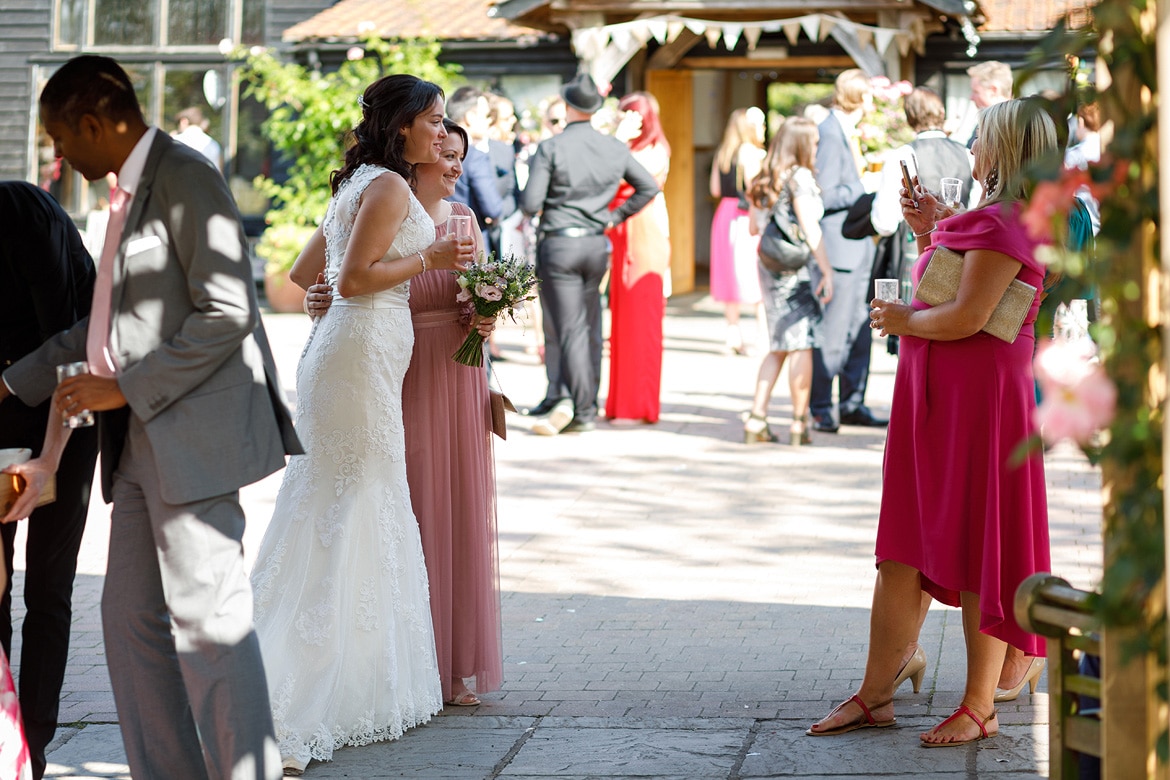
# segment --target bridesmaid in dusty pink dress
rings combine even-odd
[[[431,607],[444,702],[459,706],[473,706],[481,702],[464,681],[474,676],[477,692],[497,691],[503,679],[496,537],[495,488],[489,399],[485,369],[463,366],[452,359],[475,319],[481,332],[490,332],[494,319],[479,325],[479,318],[454,298],[460,289],[448,271],[427,271],[411,280],[410,303],[415,332],[413,352],[403,388],[403,414],[406,438],[408,479],[414,511],[419,523],[430,588]],[[467,149],[467,136],[461,127],[446,121],[448,135],[437,163],[415,166],[416,196],[436,224],[437,239],[445,236],[447,219],[451,214],[471,214],[477,254],[484,245],[470,208],[443,200],[453,193]]]

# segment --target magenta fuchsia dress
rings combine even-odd
[[[1035,405],[1032,364],[1037,300],[1013,345],[982,332],[953,342],[902,336],[885,454],[883,488],[876,549],[877,562],[894,560],[920,570],[923,589],[940,602],[957,607],[962,590],[980,595],[980,630],[1033,655],[1044,655],[1044,640],[1023,630],[1014,619],[1013,602],[1018,585],[1033,573],[1051,570],[1043,455],[1037,451],[1017,466],[1009,463],[1014,450],[1035,431],[1031,416]],[[1023,263],[1016,278],[1040,289],[1046,269],[1035,257],[1036,247],[1016,218],[1018,210],[994,205],[941,220],[930,246],[914,265],[913,280],[917,283],[935,246],[945,246],[959,253],[979,248],[1003,253]],[[914,309],[930,308],[915,299]]]
[[[413,509],[419,525],[430,590],[430,604],[444,702],[452,699],[451,677],[475,678],[473,689],[480,693],[498,690],[502,682],[502,652],[496,538],[496,511],[490,409],[485,369],[464,366],[451,359],[468,333],[469,312],[455,300],[459,288],[451,271],[431,269],[411,279],[409,302],[414,329],[414,346],[403,386],[403,417],[405,432],[407,475]],[[452,204],[452,213],[472,214],[463,204]],[[445,236],[446,225],[436,226],[437,237]]]

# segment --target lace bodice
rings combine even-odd
[[[322,228],[326,243],[326,282],[336,289],[341,262],[347,248],[363,193],[373,180],[384,174],[397,175],[382,166],[366,164],[359,167],[340,187],[330,202]],[[383,262],[407,256],[424,249],[434,241],[435,227],[430,217],[415,197],[411,193],[408,214],[386,254],[382,257]],[[348,299],[348,303],[375,308],[403,308],[408,306],[409,285],[408,281],[392,288]],[[337,298],[335,305],[345,299]]]

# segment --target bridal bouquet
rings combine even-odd
[[[505,311],[515,320],[515,307],[525,301],[535,299],[535,289],[537,282],[534,271],[525,258],[510,254],[498,259],[494,252],[463,271],[456,273],[456,280],[460,288],[457,298],[459,302],[471,302],[477,314],[483,317],[493,317]],[[483,365],[483,348],[484,338],[474,327],[452,358],[457,362],[469,366],[478,367]]]

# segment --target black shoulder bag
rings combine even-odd
[[[772,209],[764,231],[760,239],[758,251],[760,263],[770,272],[776,275],[789,274],[799,270],[808,264],[812,256],[812,251],[798,226],[793,212],[789,187],[786,183]]]

